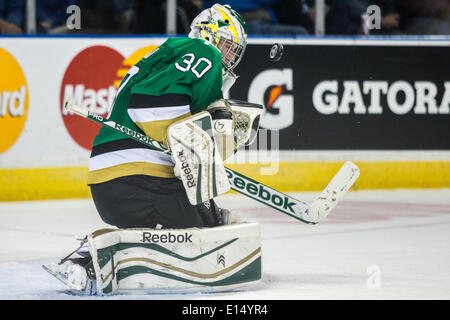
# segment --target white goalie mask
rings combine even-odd
[[[227,71],[231,72],[240,61],[244,53],[247,43],[247,36],[245,23],[241,16],[228,5],[215,4],[210,8],[204,10],[195,18],[191,24],[191,30],[189,34],[189,38],[201,38],[206,40],[220,50],[222,54],[222,64]]]
[[[263,106],[258,104],[250,103],[245,101],[226,99],[221,99],[212,103],[206,110],[211,114],[215,139],[220,153],[224,161],[231,157],[241,145],[249,145],[255,141],[259,127],[260,117],[263,112]]]

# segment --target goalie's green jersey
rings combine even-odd
[[[108,119],[142,133],[165,144],[167,128],[171,123],[204,110],[210,103],[223,97],[222,92],[223,72],[221,60],[222,56],[219,50],[202,39],[178,38],[170,38],[152,52],[148,54],[130,69],[119,85],[115,99],[108,114]],[[89,163],[88,184],[94,184],[104,182],[118,177],[139,174],[161,177],[174,177],[173,170],[173,162],[171,156],[149,148],[125,136],[106,127],[102,127],[95,138]]]

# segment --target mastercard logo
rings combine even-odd
[[[105,46],[93,46],[85,49],[75,56],[67,68],[62,81],[60,92],[60,109],[64,124],[69,133],[76,143],[87,150],[91,150],[93,140],[100,129],[101,125],[71,113],[63,109],[63,104],[65,100],[70,100],[75,104],[90,111],[102,116],[106,116],[115,98],[116,92],[121,80],[132,66],[148,53],[155,49],[158,46],[149,46],[139,49],[128,58],[124,58],[120,53],[113,49]]]
[[[23,130],[28,114],[29,99],[28,94],[29,91],[25,76],[19,64],[11,54],[0,47],[0,70],[2,70],[2,77],[0,77],[0,154],[9,149],[16,142]]]

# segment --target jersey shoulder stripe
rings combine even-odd
[[[146,146],[141,143],[134,140],[130,138],[126,138],[124,139],[114,140],[97,145],[93,146],[90,157],[94,157],[105,153],[111,152],[128,149],[145,148],[151,149],[152,148]]]
[[[178,106],[162,107],[150,108],[128,109],[128,114],[134,123],[144,123],[157,121],[174,119],[190,112],[190,105],[185,105],[183,106]]]
[[[191,96],[184,94],[177,94],[171,93],[163,94],[159,96],[135,93],[136,94],[131,94],[128,108],[134,109],[147,108],[169,107],[174,106],[178,106],[189,105],[191,102]]]

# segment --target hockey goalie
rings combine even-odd
[[[89,164],[88,181],[95,206],[102,220],[113,227],[94,231],[83,239],[80,247],[61,261],[43,267],[76,292],[91,294],[107,294],[128,292],[169,291],[207,291],[233,288],[253,283],[261,279],[261,245],[259,224],[245,221],[234,213],[217,206],[214,198],[230,190],[223,162],[235,153],[239,146],[252,141],[258,129],[259,118],[263,110],[262,106],[240,101],[223,99],[223,93],[231,87],[237,78],[233,70],[241,59],[246,47],[246,26],[240,15],[228,6],[216,5],[200,13],[193,21],[188,38],[170,38],[131,68],[120,83],[115,100],[108,113],[108,119],[146,135],[167,147],[170,153],[153,150],[104,126],[94,140]]]

